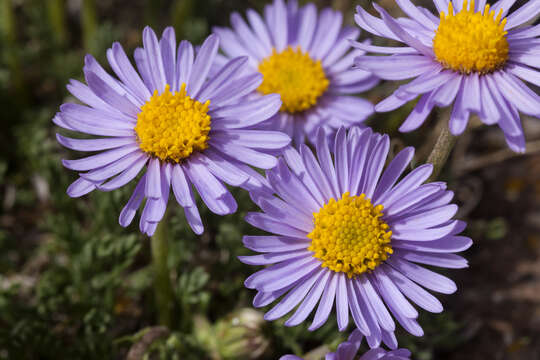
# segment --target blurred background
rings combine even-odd
[[[70,78],[81,79],[84,54],[92,54],[107,68],[105,50],[118,40],[130,51],[141,44],[142,27],[149,24],[159,33],[170,24],[176,29],[177,39],[187,39],[197,44],[208,35],[213,25],[228,26],[230,12],[254,8],[261,12],[265,1],[201,0],[0,0],[0,104],[1,118],[0,145],[0,359],[275,359],[287,353],[309,354],[309,359],[318,359],[348,336],[338,332],[334,319],[314,333],[307,331],[307,324],[287,329],[281,320],[267,323],[250,305],[255,292],[244,288],[243,281],[254,269],[237,261],[236,256],[249,253],[241,245],[241,235],[256,232],[242,220],[246,212],[256,210],[244,191],[233,191],[239,203],[238,213],[221,218],[199,206],[207,231],[199,238],[190,231],[178,207],[170,207],[171,223],[168,262],[176,300],[171,329],[157,326],[157,316],[152,287],[149,239],[138,232],[137,221],[127,230],[118,226],[117,217],[132,190],[132,185],[110,193],[94,192],[80,199],[71,199],[64,193],[76,174],[61,167],[60,159],[78,157],[59,146],[55,139],[56,128],[50,120],[63,102],[74,101],[64,87]],[[519,156],[508,151],[499,128],[481,126],[476,118],[458,142],[442,177],[456,193],[459,216],[470,224],[466,232],[476,242],[464,255],[470,261],[470,269],[445,272],[458,283],[458,293],[440,297],[447,310],[441,314],[420,313],[425,336],[418,339],[399,331],[400,345],[409,347],[417,360],[492,359],[540,359],[540,121],[524,117],[528,153]],[[435,112],[421,129],[407,136],[396,131],[413,104],[395,112],[371,117],[368,124],[391,135],[393,154],[409,144],[417,147],[416,164],[424,162],[437,136]],[[316,1],[320,8],[328,5],[345,12],[345,22],[352,25],[355,5],[369,6],[369,1]],[[384,84],[364,95],[375,103],[385,97],[396,84]],[[394,0],[380,0],[382,6],[399,16]],[[416,2],[433,9],[432,0]]]

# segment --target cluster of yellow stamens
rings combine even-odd
[[[320,60],[314,61],[307,52],[304,54],[298,46],[295,50],[289,46],[287,49],[279,53],[274,49],[272,55],[262,60],[258,68],[259,72],[263,75],[263,82],[257,90],[263,94],[279,93],[281,97],[282,103],[281,111],[285,111],[291,113],[296,113],[304,111],[310,108],[316,104],[319,97],[325,92],[329,85],[329,81],[326,77]]]
[[[346,273],[351,278],[374,269],[393,252],[390,244],[392,232],[388,230],[389,226],[381,219],[382,215],[383,205],[373,206],[363,193],[359,196],[350,196],[349,192],[345,192],[340,200],[336,201],[332,198],[320,209],[318,213],[314,213],[314,230],[306,236],[313,240],[307,249],[314,252],[313,256],[321,260],[322,266],[334,271]]]
[[[504,29],[507,19],[502,19],[502,8],[496,18],[494,10],[490,12],[490,4],[486,5],[484,11],[474,12],[474,0],[471,0],[468,8],[468,0],[464,0],[463,10],[454,15],[452,2],[449,3],[448,15],[441,11],[439,25],[433,40],[433,47],[437,60],[446,67],[459,72],[468,74],[472,72],[483,74],[492,72],[502,67],[508,59],[509,49],[508,41],[505,36],[507,33]]]
[[[186,85],[182,84],[180,91],[172,93],[168,84],[160,95],[156,89],[150,100],[143,105],[137,119],[135,130],[137,134],[140,148],[147,153],[164,161],[178,162],[187,157],[193,152],[206,149],[211,122],[210,116],[207,114],[210,102],[209,100],[203,104],[187,95],[186,90]]]

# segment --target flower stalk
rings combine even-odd
[[[167,261],[168,257],[168,227],[167,215],[166,214],[158,226],[155,233],[151,238],[152,263],[154,274],[154,286],[155,300],[157,307],[159,324],[171,328],[172,324],[172,314],[174,303],[174,298],[169,273]]]
[[[445,120],[441,127],[440,125],[441,130],[438,137],[436,142],[426,162],[433,164],[433,171],[429,180],[427,180],[431,182],[436,180],[447,161],[450,153],[454,146],[457,138],[451,134]]]

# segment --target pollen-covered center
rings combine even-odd
[[[272,55],[262,60],[258,68],[259,72],[263,75],[263,83],[259,86],[258,91],[264,94],[278,93],[281,97],[282,103],[281,111],[292,113],[296,113],[304,111],[310,108],[316,104],[319,97],[325,92],[329,85],[329,81],[326,77],[320,60],[315,61],[308,54],[301,51],[300,46],[294,50],[291,46],[278,54],[274,48]]]
[[[151,98],[141,108],[135,128],[138,138],[140,148],[147,153],[157,157],[164,161],[179,162],[194,152],[206,149],[209,138],[208,134],[210,130],[211,117],[207,114],[210,102],[209,100],[203,104],[187,95],[186,90],[186,85],[183,83],[179,92],[171,92],[168,84],[160,95],[156,90]]]
[[[433,41],[433,47],[437,60],[446,67],[459,72],[468,74],[472,72],[483,74],[495,71],[505,64],[509,56],[509,45],[505,36],[507,33],[504,29],[507,20],[505,17],[501,22],[502,8],[496,18],[494,10],[490,12],[490,4],[486,5],[484,11],[474,12],[474,0],[471,1],[467,10],[468,0],[464,0],[463,10],[454,15],[452,2],[449,3],[448,15],[441,11],[440,18],[440,23]]]
[[[313,240],[307,249],[314,252],[313,256],[321,260],[322,266],[334,271],[346,273],[349,278],[373,270],[393,252],[390,244],[392,232],[388,230],[389,226],[381,219],[383,207],[382,205],[373,206],[364,193],[359,196],[350,196],[349,192],[345,192],[340,200],[336,201],[332,199],[320,209],[318,213],[314,213],[314,230],[306,236]]]

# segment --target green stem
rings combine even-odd
[[[46,2],[49,21],[52,31],[53,36],[56,42],[60,46],[64,46],[66,42],[67,38],[67,31],[65,17],[65,13],[66,7],[65,0],[49,0]]]
[[[427,160],[427,163],[433,164],[433,171],[429,181],[435,181],[438,177],[440,173],[448,159],[449,155],[455,144],[457,138],[451,134],[445,120],[441,127],[440,125],[441,130],[436,143]]]
[[[96,6],[94,0],[83,0],[81,13],[82,19],[83,40],[86,51],[91,51],[93,47],[94,43],[95,34],[97,26],[96,13]]]
[[[169,273],[167,261],[168,257],[168,244],[167,240],[168,234],[167,228],[168,224],[167,217],[166,214],[158,226],[154,235],[151,239],[151,244],[152,258],[154,273],[154,284],[155,298],[158,314],[158,320],[159,324],[171,328],[172,324],[172,313],[174,304],[174,300]]]
[[[17,42],[17,27],[15,21],[15,12],[13,6],[12,0],[0,0],[0,40],[4,42],[6,50],[6,61],[10,70],[12,83],[14,88],[18,95],[17,100],[24,102],[26,99],[26,91],[24,85],[24,79],[20,61],[19,50],[21,47]]]

